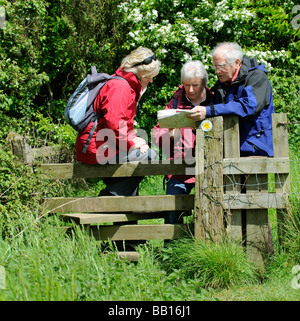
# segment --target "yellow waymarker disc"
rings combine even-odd
[[[201,125],[201,129],[204,131],[210,131],[212,129],[212,125],[211,121],[207,120],[203,120],[205,121],[202,121]]]

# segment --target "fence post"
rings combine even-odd
[[[289,157],[288,137],[287,124],[287,115],[283,113],[279,114],[272,114],[273,141],[274,153],[274,157]],[[286,210],[277,210],[277,216],[278,232],[279,242],[282,243],[283,231],[282,227],[286,218],[287,218],[289,207],[288,195],[290,191],[290,174],[275,174],[275,188],[276,192],[280,192],[285,194],[287,207]]]
[[[204,139],[202,138],[199,125],[197,128],[198,141],[196,138],[196,166],[203,166],[204,162],[204,173],[196,173],[195,192],[195,238],[210,239],[214,241],[218,241],[222,238],[224,233],[223,214],[222,201],[223,203],[223,192],[222,188],[223,184],[223,117],[216,117],[211,119],[212,125],[211,131],[204,133]]]
[[[264,268],[264,262],[267,256],[273,252],[273,242],[269,225],[268,214],[268,209],[250,209],[246,211],[246,241],[247,253],[250,261],[255,263],[259,267]],[[245,183],[246,185],[246,194],[264,193],[268,193],[268,174],[260,174],[254,175],[247,175]]]
[[[16,133],[10,132],[6,138],[9,143],[10,141],[12,151],[14,155],[18,158],[21,163],[28,164],[32,164],[33,162],[33,158],[32,151],[31,147],[27,144],[24,138],[20,135]]]
[[[203,195],[201,190],[203,182],[204,172],[204,133],[201,127],[201,123],[197,121],[196,136],[195,159],[195,187],[194,214],[195,218],[194,233],[195,238],[198,239],[204,238],[204,233],[201,224],[201,205],[203,201]]]
[[[239,120],[238,116],[225,116],[224,119],[224,158],[240,158],[240,145],[239,124]],[[230,209],[226,212],[225,217],[226,231],[230,238],[236,241],[241,242],[243,238],[242,223],[242,210],[238,209],[232,210]],[[224,176],[224,193],[241,193],[241,175],[235,175],[233,174]]]

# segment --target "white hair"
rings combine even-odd
[[[193,78],[197,78],[201,80],[203,87],[207,86],[208,80],[208,75],[204,66],[200,61],[196,60],[194,61],[190,61],[186,63],[182,66],[181,73],[181,79],[182,83]]]
[[[223,54],[225,57],[227,63],[231,65],[233,65],[237,59],[241,59],[239,60],[242,61],[244,55],[242,51],[240,46],[236,43],[232,42],[224,42],[219,44],[213,49],[212,54],[212,56],[215,56],[217,54]]]

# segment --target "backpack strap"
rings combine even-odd
[[[97,71],[96,66],[92,66],[91,69],[91,75],[97,75],[98,72]]]
[[[176,109],[177,109],[178,99],[174,98],[173,101],[173,108]]]
[[[90,132],[84,147],[83,150],[84,155],[87,151],[87,149],[89,145],[91,139],[96,128],[98,121],[98,120],[101,115],[99,114],[94,122],[93,126]]]

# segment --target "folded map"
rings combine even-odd
[[[196,122],[191,119],[186,117],[187,114],[194,113],[190,110],[176,109],[163,109],[165,110],[160,110],[157,112],[157,116],[160,128],[179,128],[194,127],[196,126]]]

